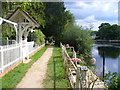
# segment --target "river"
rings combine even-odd
[[[113,73],[113,72],[117,72],[119,75],[120,77],[120,65],[119,67],[120,63],[120,46],[118,46],[107,44],[94,44],[94,46],[92,50],[92,58],[93,56],[96,60],[96,70],[98,75],[101,76],[102,76],[103,72],[102,74],[103,68],[103,53],[104,51],[105,59],[105,73],[107,73],[109,71]]]

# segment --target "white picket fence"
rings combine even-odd
[[[31,54],[39,48],[43,46],[44,44],[40,46],[34,47],[33,48],[34,42],[26,42],[28,43],[23,44],[25,43],[21,44],[14,44],[10,45],[0,46],[0,73],[1,73],[11,66],[12,65],[16,63],[21,60],[22,60],[27,56],[30,54]]]

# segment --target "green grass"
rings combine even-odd
[[[56,86],[55,84],[56,88],[68,88],[69,84],[68,86],[68,81],[65,77],[65,70],[63,65],[63,61],[62,57],[61,48],[57,47],[56,46],[53,50],[53,54],[48,63],[48,68],[46,78],[44,80],[44,88],[54,88],[54,62],[53,64],[54,57],[58,57],[59,58],[55,58],[55,68],[56,70],[55,69],[56,77]]]
[[[32,56],[29,58],[33,60],[29,61],[31,62],[27,64],[23,63],[21,63],[15,68],[3,77],[2,78],[2,88],[15,88],[16,86],[21,80],[24,76],[25,74],[32,65],[32,64],[38,60],[38,58],[40,58],[47,48],[47,46],[44,47]]]

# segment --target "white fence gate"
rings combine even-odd
[[[28,42],[25,44],[14,44],[10,45],[0,46],[0,73],[1,73],[12,65],[18,62],[18,61],[22,60],[27,56],[30,54],[31,54],[39,48],[43,46],[43,45],[35,47],[33,47],[34,43],[35,42]]]

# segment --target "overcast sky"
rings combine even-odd
[[[101,23],[107,22],[111,24],[118,24],[118,2],[116,1],[98,1],[90,0],[88,1],[82,1],[72,2],[74,1],[70,2],[65,2],[65,6],[67,10],[71,10],[70,11],[75,17],[76,22],[78,25],[89,26],[91,24],[93,24],[94,28],[92,29],[97,30],[98,30],[98,25],[99,27]]]

